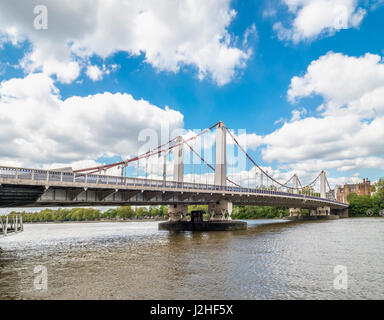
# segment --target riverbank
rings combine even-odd
[[[135,222],[160,222],[167,221],[167,219],[129,219],[127,220],[96,220],[70,221],[71,220],[65,221],[40,221],[26,222],[23,224],[54,224],[77,223],[81,224],[82,223],[98,223],[111,222],[115,223],[117,222],[122,223]]]
[[[135,219],[115,220],[111,219],[97,220],[84,220],[78,221],[74,220],[58,221],[60,220],[54,221],[29,221],[23,223],[25,224],[54,224],[75,223],[93,223],[114,222],[112,223],[120,222],[124,223],[131,222],[163,222],[168,221],[168,219],[148,218],[144,219]],[[256,217],[258,218],[248,219],[241,219],[233,218],[234,221],[239,220],[259,221],[266,220],[266,219],[267,218],[260,217]],[[267,220],[280,220],[289,217],[284,217],[282,218],[278,217],[274,217],[272,218],[268,218]]]
[[[64,208],[54,209],[44,209],[38,212],[17,212],[13,211],[8,214],[11,215],[17,214],[22,215],[24,223],[59,222],[65,222],[69,221],[73,222],[88,221],[114,221],[137,220],[168,220],[167,207],[163,206],[157,207],[138,207],[133,209],[129,206],[122,206],[124,207],[111,208],[104,212],[98,209],[86,207],[87,208],[72,208],[68,209]]]

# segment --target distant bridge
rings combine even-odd
[[[220,122],[190,139],[174,138],[167,143],[134,158],[119,162],[96,167],[73,171],[32,169],[0,166],[0,207],[41,207],[141,205],[169,205],[169,211],[170,219],[175,221],[183,219],[187,212],[187,206],[193,204],[207,204],[212,220],[221,220],[230,218],[232,210],[232,205],[251,205],[285,207],[290,209],[291,215],[299,215],[302,208],[311,209],[311,215],[322,215],[339,214],[348,208],[348,204],[336,201],[330,189],[325,172],[321,171],[317,178],[308,185],[303,187],[295,174],[284,185],[274,179],[253,161],[222,122]],[[173,181],[167,181],[165,173],[163,180],[136,178],[121,176],[109,176],[101,173],[111,168],[119,166],[122,170],[133,162],[164,154],[174,151],[174,164]],[[247,157],[258,172],[261,184],[252,188],[243,186],[227,178],[226,141],[227,131]],[[201,159],[202,164],[207,166],[214,171],[214,184],[202,183],[184,182],[184,157],[183,152],[185,145]],[[191,141],[197,138],[216,127],[216,154],[214,167],[205,161],[203,157],[192,148]],[[320,194],[316,194],[309,188],[320,181]],[[232,184],[227,187],[227,182]]]

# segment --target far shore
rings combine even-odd
[[[65,221],[37,221],[33,222],[27,221],[29,222],[23,222],[23,224],[44,224],[63,223],[92,223],[111,222],[124,222],[122,223],[131,222],[147,222],[164,221],[168,221],[165,219],[130,219],[128,220],[93,220],[73,221],[69,221],[71,220]]]
[[[77,221],[73,220],[73,221],[69,220],[65,221],[36,221],[32,222],[28,221],[29,222],[23,222],[23,224],[43,224],[64,223],[91,223],[112,222],[120,222],[124,223],[131,222],[157,222],[155,221],[161,222],[168,221],[168,219],[153,219],[147,218],[149,219],[136,219],[116,220],[87,220]],[[237,219],[233,219],[236,220],[278,220],[283,219],[278,217],[274,217],[272,218],[257,218]]]

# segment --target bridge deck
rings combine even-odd
[[[330,199],[325,199],[313,196],[289,193],[288,192],[238,187],[232,186],[219,186],[207,184],[156,180],[92,174],[86,175],[69,172],[7,167],[0,167],[0,207],[32,206],[80,206],[95,205],[99,206],[114,205],[153,205],[162,204],[166,205],[179,203],[192,204],[208,204],[224,199],[239,205],[266,205],[282,207],[313,208],[324,206],[328,206],[334,209],[344,209],[349,205]]]

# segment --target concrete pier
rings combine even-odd
[[[183,219],[175,220],[172,218],[166,222],[159,223],[158,228],[159,230],[178,231],[219,231],[242,230],[247,229],[247,223],[240,221],[225,220],[224,214],[220,210],[220,219],[216,219],[217,217],[211,214],[209,220],[203,221],[204,210],[195,210],[191,212],[190,221],[186,221],[186,216],[181,217]],[[226,203],[222,205],[227,208],[228,204]],[[230,218],[228,215],[227,219]]]
[[[247,223],[240,221],[203,221],[199,222],[185,221],[169,221],[165,222],[159,223],[158,228],[159,230],[178,231],[226,231],[239,230],[243,230],[247,229]]]

